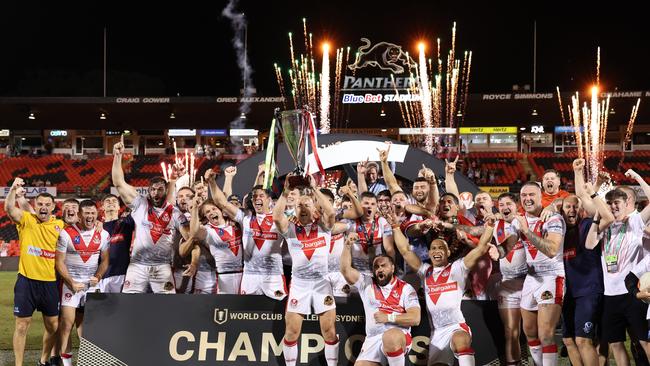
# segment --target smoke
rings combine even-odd
[[[236,54],[237,63],[241,73],[243,92],[241,101],[239,107],[239,114],[235,119],[230,122],[230,128],[244,128],[246,115],[250,112],[251,106],[251,97],[255,94],[255,89],[253,85],[251,76],[253,71],[249,63],[247,54],[245,41],[247,25],[247,21],[245,15],[236,10],[238,0],[230,0],[228,4],[223,10],[221,15],[230,20],[234,35],[232,39],[232,43]],[[237,148],[242,149],[237,143]]]

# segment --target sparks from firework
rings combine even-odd
[[[432,110],[431,103],[431,90],[429,86],[429,82],[425,52],[425,44],[421,41],[418,46],[419,50],[419,72],[421,91],[421,107],[423,118],[423,123],[425,128],[432,128],[431,112]],[[425,140],[425,148],[428,153],[433,153],[433,134],[427,134]]]
[[[321,133],[329,134],[330,128],[330,122],[329,118],[330,108],[330,84],[329,47],[330,47],[328,43],[323,43],[323,53],[320,85],[321,83],[320,102],[320,127]]]

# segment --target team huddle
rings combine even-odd
[[[423,322],[421,297],[431,326],[428,365],[474,365],[472,333],[461,310],[462,300],[496,300],[505,333],[505,364],[521,365],[520,332],[522,326],[534,365],[557,365],[558,349],[553,335],[561,318],[564,342],[573,365],[597,365],[611,352],[618,365],[630,365],[625,343],[627,332],[649,357],[647,320],[650,292],[639,288],[639,278],[650,269],[650,226],[650,206],[637,211],[635,190],[623,185],[607,190],[607,175],[602,173],[595,185],[584,180],[585,160],[578,159],[573,162],[575,195],[559,189],[561,175],[552,169],[544,173],[541,183],[526,182],[519,192],[501,194],[495,202],[487,192],[459,192],[454,178],[457,160],[447,162],[442,187],[433,171],[423,165],[409,194],[392,172],[388,159],[389,146],[379,151],[380,162],[359,162],[356,182],[351,178],[334,193],[309,176],[299,185],[290,173],[277,200],[262,184],[265,170],[260,169],[250,193],[241,200],[231,192],[236,166],[224,169],[224,185],[219,188],[214,171],[208,169],[202,178],[190,185],[185,166],[175,165],[171,176],[151,179],[146,196],[125,181],[122,165],[123,143],[114,145],[112,181],[118,195],[107,194],[100,202],[64,200],[60,219],[53,217],[54,197],[44,193],[36,197],[33,207],[24,197],[21,178],[16,178],[5,202],[5,209],[18,228],[22,248],[15,291],[16,331],[13,338],[17,364],[22,364],[25,334],[34,310],[42,311],[46,326],[40,363],[63,361],[64,365],[72,365],[70,335],[74,325],[81,336],[86,293],[93,292],[216,294],[264,295],[275,300],[287,300],[283,354],[286,364],[295,366],[303,316],[317,313],[325,345],[326,365],[338,365],[339,343],[335,329],[336,297],[360,296],[366,316],[366,337],[355,365],[403,365],[411,345],[410,328]],[[626,172],[650,198],[650,186],[634,170]]]

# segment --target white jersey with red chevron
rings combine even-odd
[[[507,253],[505,257],[499,260],[499,266],[502,277],[503,280],[526,277],[527,271],[527,260],[524,245],[521,240],[517,240],[517,242],[513,248]],[[493,231],[493,236],[497,244],[500,245],[510,236],[518,236],[512,225],[504,220],[498,220]]]
[[[131,259],[131,263],[135,263],[150,266],[168,264],[172,262],[173,242],[182,221],[182,213],[172,205],[167,203],[162,207],[154,207],[144,195],[140,195],[132,201],[130,207],[132,211],[131,215],[135,223],[135,232],[132,245]]]
[[[331,235],[329,250],[328,268],[328,272],[332,273],[336,272],[340,272],[340,259],[345,243],[345,233],[340,233]]]
[[[564,276],[563,247],[563,241],[561,242],[556,255],[550,258],[540,251],[522,234],[519,235],[525,247],[527,263],[532,273],[536,275],[541,275]],[[543,238],[548,233],[555,233],[565,236],[566,226],[564,220],[560,214],[553,214],[547,221],[543,221],[538,217],[530,216],[527,212],[525,216],[528,224],[529,230],[534,232],[538,236]],[[515,230],[520,231],[518,223],[515,219],[512,224]]]
[[[418,275],[422,281],[427,307],[431,322],[432,327],[437,328],[443,327],[452,324],[464,323],[465,319],[461,311],[461,302],[465,288],[465,284],[469,271],[462,258],[444,267],[434,267],[427,263],[422,263],[418,271]]]
[[[357,288],[363,303],[366,321],[366,337],[370,337],[382,334],[389,329],[394,328],[400,329],[406,333],[410,332],[410,327],[402,327],[392,323],[376,323],[374,319],[374,314],[379,311],[389,314],[404,314],[408,308],[420,307],[416,291],[412,286],[400,279],[395,277],[389,283],[384,286],[378,286],[373,280],[372,275],[360,273],[359,280],[353,285]]]
[[[85,283],[89,281],[91,277],[95,275],[99,264],[100,253],[109,247],[110,234],[104,230],[99,231],[94,228],[90,230],[81,230],[76,224],[67,226],[64,230],[61,230],[57,244],[57,251],[67,254],[64,261],[69,274],[75,281]]]
[[[206,224],[205,228],[207,232],[206,241],[210,249],[210,252],[214,258],[216,267],[217,273],[237,272],[241,272],[243,267],[242,256],[242,232],[237,226],[231,225],[222,225],[218,226],[210,224]]]
[[[276,227],[271,213],[267,214],[258,214],[246,215],[243,210],[239,210],[234,220],[242,227],[242,240],[244,251],[244,273],[260,275],[283,275],[281,247],[283,239]]]
[[[392,229],[386,220],[382,217],[377,216],[369,222],[365,223],[360,219],[354,220],[344,220],[348,225],[348,232],[355,232],[359,238],[352,247],[352,262],[355,269],[368,274],[371,273],[370,266],[370,261],[377,255],[382,253],[383,236],[392,236]]]
[[[303,280],[320,280],[324,279],[328,272],[328,265],[331,237],[331,231],[324,229],[319,221],[315,221],[306,225],[298,223],[289,222],[287,232],[283,234],[285,238],[292,261],[292,277]]]

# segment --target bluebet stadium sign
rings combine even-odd
[[[181,362],[194,365],[284,365],[282,346],[285,302],[278,302],[262,296],[210,295],[101,294],[93,292],[90,296],[85,309],[84,332],[79,355],[79,366],[94,365],[103,360],[105,364],[128,365],[177,365]],[[339,365],[353,365],[365,337],[365,317],[360,299],[354,298],[337,298],[337,314],[336,331],[340,341],[339,354]],[[502,328],[486,324],[481,313],[485,310],[468,301],[462,309],[477,341],[475,345],[477,365],[483,365],[498,358],[495,344],[501,344],[502,340],[493,340],[488,329],[496,329],[497,334],[503,334]],[[324,340],[320,333],[318,316],[310,315],[305,318],[299,343],[297,365],[324,365]],[[407,365],[426,365],[429,340],[429,327],[424,310],[421,325],[412,329],[413,342],[411,350],[407,356]],[[493,305],[494,319],[498,319],[496,305]]]

